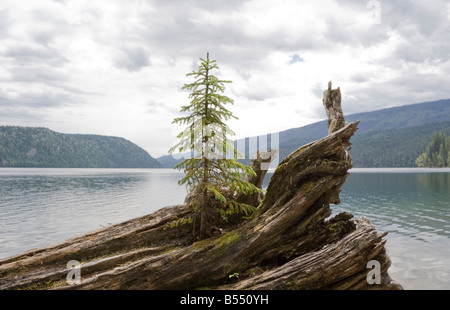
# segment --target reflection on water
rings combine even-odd
[[[352,169],[342,189],[340,205],[332,205],[333,215],[343,211],[351,212],[356,218],[363,216],[367,217],[374,225],[379,232],[388,232],[386,248],[393,262],[389,272],[392,277],[403,285],[405,289],[450,289],[450,169]],[[266,188],[272,173],[268,173],[268,178],[264,184]]]
[[[11,169],[0,169],[0,257],[5,257],[20,253],[31,249],[56,243],[108,225],[118,223],[132,218],[149,214],[162,207],[182,203],[186,192],[185,188],[178,186],[177,182],[181,175],[177,171],[161,169]]]
[[[178,185],[177,181],[182,177],[182,173],[168,169],[0,169],[0,258],[9,256],[35,248],[60,242],[96,229],[150,213],[162,207],[182,203],[186,194],[185,188]],[[407,289],[450,289],[450,169],[352,169],[341,192],[341,204],[331,206],[334,215],[345,210],[359,217],[364,216],[371,220],[379,232],[388,232],[386,248],[392,260],[392,266],[389,270],[390,275]],[[267,187],[271,172],[262,186]]]
[[[409,236],[425,241],[429,235],[438,235],[450,237],[450,215],[449,211],[450,193],[449,187],[450,173],[352,173],[344,185],[341,194],[341,209],[350,209],[358,216],[365,215],[386,230]]]
[[[396,171],[389,173],[360,172],[356,169],[347,179],[341,193],[341,205],[332,206],[334,213],[346,210],[358,217],[366,215],[380,232],[388,232],[386,248],[392,260],[392,266],[389,271],[392,277],[398,281],[407,289],[450,289],[450,170],[430,172],[406,172]]]

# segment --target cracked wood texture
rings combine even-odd
[[[27,252],[11,258],[0,260],[0,289],[195,289],[200,288],[223,289],[402,289],[401,285],[392,280],[387,272],[391,262],[385,250],[385,234],[378,233],[370,221],[364,218],[353,220],[351,214],[344,212],[331,218],[330,204],[339,203],[339,193],[351,167],[351,159],[347,152],[351,137],[357,129],[358,121],[347,125],[325,137],[299,148],[281,162],[271,178],[264,198],[250,219],[224,230],[221,234],[197,242],[192,236],[192,226],[189,222],[170,228],[170,222],[192,216],[192,210],[186,205],[164,208],[152,214],[93,232],[54,246]],[[381,284],[368,284],[366,278],[369,271],[365,266],[369,260],[379,260],[381,267]],[[70,270],[66,265],[71,260],[80,261],[81,281],[76,284],[68,284],[65,279]]]
[[[344,127],[345,123],[344,115],[341,106],[341,93],[339,87],[333,90],[331,80],[328,84],[328,89],[324,91],[323,100],[323,104],[327,115],[328,121],[327,125],[328,127],[328,135]]]

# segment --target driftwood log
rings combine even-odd
[[[345,154],[358,123],[351,123],[321,139],[299,148],[281,162],[271,178],[265,197],[250,219],[216,236],[199,241],[192,238],[192,228],[189,222],[171,228],[174,220],[190,217],[192,211],[186,204],[163,208],[149,215],[93,232],[54,246],[35,250],[0,261],[0,289],[192,289],[201,288],[224,289],[402,289],[401,285],[391,279],[387,271],[391,262],[385,250],[385,233],[379,234],[367,218],[352,220],[352,215],[345,212],[330,218],[331,214],[330,204],[339,203],[339,193],[351,167],[351,158]],[[380,284],[369,284],[367,264],[370,260],[380,263]],[[73,260],[80,262],[79,269],[80,281],[68,282],[67,277],[73,270],[66,265]]]

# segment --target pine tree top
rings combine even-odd
[[[207,225],[205,217],[206,209],[211,208],[221,210],[219,213],[224,217],[230,212],[247,212],[254,207],[236,202],[235,198],[237,194],[244,194],[261,193],[262,191],[253,184],[246,181],[244,176],[252,176],[256,175],[251,167],[241,164],[236,160],[237,154],[232,141],[227,137],[234,134],[225,122],[232,118],[238,119],[224,106],[235,103],[232,99],[224,95],[225,85],[232,81],[222,80],[215,76],[212,71],[219,69],[215,60],[210,60],[208,52],[206,59],[200,58],[201,62],[197,71],[192,72],[186,75],[194,78],[194,82],[183,85],[183,89],[191,91],[189,104],[181,107],[181,112],[190,113],[186,116],[175,118],[173,123],[188,126],[178,136],[179,142],[168,151],[172,153],[177,149],[180,153],[190,151],[193,156],[183,161],[174,168],[179,169],[184,169],[186,175],[179,181],[179,185],[186,185],[193,192],[197,192],[195,204],[200,204],[201,221],[200,236],[206,236]],[[214,204],[209,198],[211,194],[214,198]]]

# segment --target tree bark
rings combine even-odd
[[[276,158],[278,154],[278,150],[270,150],[268,151],[258,151],[250,162],[249,166],[251,167],[256,174],[255,176],[246,176],[244,180],[250,183],[261,189],[262,189],[263,182],[272,161]],[[239,202],[251,205],[255,207],[259,206],[264,196],[263,194],[257,193],[248,194],[247,195],[241,194],[235,199]]]
[[[333,90],[331,80],[328,84],[328,89],[324,91],[323,102],[324,107],[328,118],[328,135],[344,127],[345,123],[344,115],[341,106],[341,93],[339,87]]]
[[[350,145],[350,138],[357,129],[357,121],[321,139],[299,148],[281,162],[271,178],[265,197],[251,218],[236,228],[198,242],[191,237],[192,226],[188,223],[170,228],[174,220],[191,216],[191,210],[185,205],[164,208],[148,216],[126,222],[73,239],[59,245],[29,252],[8,259],[0,260],[0,289],[34,288],[43,289],[192,289],[208,287],[214,289],[402,289],[401,285],[392,280],[387,273],[390,263],[384,247],[386,234],[379,234],[367,219],[352,220],[352,214],[342,213],[330,218],[330,203],[339,203],[339,193],[351,167],[350,157],[341,156]],[[69,260],[81,261],[81,282],[76,284],[67,284],[66,276],[70,270],[66,266]],[[381,266],[381,284],[368,284],[367,277],[369,270],[366,266],[370,260],[377,260]]]

